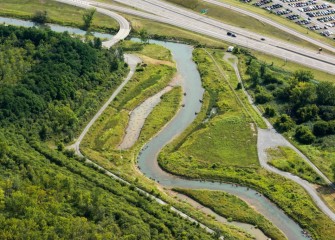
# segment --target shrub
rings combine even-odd
[[[265,110],[265,116],[270,117],[274,117],[276,115],[275,110],[271,107],[266,107]]]
[[[317,121],[313,126],[313,133],[317,136],[324,136],[328,134],[329,128],[329,124],[325,121]]]
[[[272,94],[266,93],[268,92],[262,91],[264,92],[261,92],[255,95],[255,97],[256,103],[263,104],[268,102],[272,100],[273,97]]]
[[[242,83],[240,81],[237,85],[236,90],[238,90],[242,89]]]
[[[333,106],[319,106],[319,115],[323,120],[327,121],[331,120],[335,120],[335,107]]]
[[[281,132],[285,132],[288,131],[294,127],[294,123],[292,119],[287,114],[283,114],[277,118],[275,122],[274,126],[277,130]]]
[[[32,16],[32,21],[39,24],[45,24],[48,20],[48,15],[47,11],[36,11],[33,17]]]
[[[315,137],[311,131],[307,126],[299,126],[296,130],[295,135],[296,139],[301,143],[306,144],[310,144],[314,142],[315,141]]]
[[[299,71],[294,72],[294,78],[300,82],[306,82],[311,80],[315,78],[314,77],[312,73],[312,72],[304,70],[297,70]]]
[[[304,107],[299,108],[296,113],[297,121],[300,122],[304,122],[315,119],[316,118],[319,111],[319,108],[314,104],[310,105],[308,105]]]

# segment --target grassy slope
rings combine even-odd
[[[264,194],[273,201],[277,203],[280,207],[305,228],[309,230],[314,237],[318,239],[331,239],[332,234],[335,230],[335,224],[323,214],[318,209],[305,191],[297,184],[275,174],[267,172],[261,169],[228,167],[224,166],[215,166],[208,164],[210,155],[205,159],[186,158],[187,156],[178,151],[180,146],[184,143],[186,138],[193,132],[201,128],[201,120],[200,116],[189,130],[189,133],[184,133],[177,139],[165,148],[159,157],[159,163],[161,167],[170,172],[192,178],[211,179],[222,181],[230,181],[239,183],[253,187]],[[206,76],[211,79],[215,79],[214,71],[207,71],[208,68],[199,68],[202,76]],[[206,53],[201,50],[197,50],[200,56],[198,59],[204,59],[208,61]],[[224,98],[221,100],[230,101],[231,99]],[[206,113],[206,107],[202,110]],[[201,114],[203,118],[206,116]]]
[[[281,170],[293,173],[293,174],[301,177],[312,183],[321,184],[321,185],[325,184],[323,180],[318,175],[296,152],[290,148],[286,147],[279,147],[277,148],[268,149],[267,152],[269,159],[269,163],[274,166]]]
[[[252,208],[246,203],[242,200],[235,196],[224,192],[218,191],[195,190],[183,189],[173,189],[192,198],[203,205],[212,209],[216,213],[229,219],[229,221],[238,221],[248,223],[256,226],[262,230],[264,234],[272,239],[281,240],[286,238],[269,220],[267,220],[264,216],[260,214]]]
[[[69,25],[79,27],[83,25],[82,17],[85,11],[85,9],[80,8],[65,4],[59,3],[54,1],[46,0],[0,0],[0,15],[4,16],[17,17],[25,19],[31,19],[36,10],[46,10],[51,22],[56,23],[63,25]],[[109,31],[116,31],[119,27],[117,22],[109,17],[100,13],[96,13],[94,17],[92,25],[92,29],[102,30]]]

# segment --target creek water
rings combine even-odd
[[[191,180],[185,179],[165,172],[158,166],[157,159],[158,154],[163,147],[187,128],[193,121],[201,108],[201,101],[204,91],[201,84],[201,79],[195,64],[192,59],[192,47],[183,44],[151,40],[150,42],[164,46],[170,50],[177,65],[178,71],[183,80],[181,84],[183,89],[186,94],[183,98],[183,104],[186,106],[181,108],[173,119],[166,126],[166,127],[153,138],[143,147],[138,158],[138,164],[140,169],[146,176],[155,180],[165,187],[175,187],[195,189],[203,189],[224,191],[237,196],[244,200],[271,221],[286,235],[288,239],[297,240],[307,240],[309,238],[303,234],[302,228],[290,218],[272,202],[254,190],[234,184],[205,181]],[[33,22],[10,18],[0,17],[0,23],[19,26],[28,27],[37,26]],[[68,32],[72,34],[85,35],[85,31],[76,28],[61,26],[53,24],[47,24],[52,30],[58,32]],[[259,230],[254,228],[249,224],[234,222],[232,224],[240,227],[246,230],[258,239],[266,239],[266,236]],[[100,33],[92,33],[97,37],[110,39],[113,35]],[[137,41],[139,39],[131,39]]]
[[[271,201],[259,193],[249,188],[234,184],[205,181],[191,180],[170,174],[164,171],[158,166],[157,159],[158,154],[164,146],[181,133],[192,123],[201,108],[201,101],[204,91],[202,87],[200,75],[195,64],[192,59],[192,47],[183,44],[151,40],[150,42],[164,46],[170,50],[177,65],[178,71],[182,79],[182,86],[186,94],[183,98],[183,103],[185,106],[180,109],[176,115],[164,128],[143,147],[138,157],[138,165],[141,171],[148,177],[158,182],[162,185],[168,187],[176,187],[192,189],[204,189],[224,191],[237,196],[241,198],[272,222],[286,235],[288,239],[297,240],[305,240],[309,238],[303,234],[303,229]],[[239,227],[250,230],[250,225],[246,227],[244,223],[234,223]],[[258,239],[262,239],[264,234],[257,232],[251,232]]]
[[[27,27],[43,27],[43,25],[38,25],[35,23],[31,21],[22,20],[18,19],[2,17],[0,17],[0,24],[5,23],[3,24],[11,25]],[[54,24],[46,24],[46,26],[50,27],[50,29],[56,32],[66,32],[66,31],[71,34],[82,35],[84,36],[87,32],[83,30],[77,28],[66,26],[62,26]],[[113,35],[109,34],[96,32],[92,32],[93,35],[102,39],[109,39],[113,37]]]

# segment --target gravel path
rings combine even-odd
[[[285,177],[297,183],[303,187],[311,197],[317,206],[330,218],[335,222],[335,214],[323,201],[320,197],[315,189],[312,184],[305,180],[304,180],[297,176],[287,172],[282,171],[268,164],[268,159],[266,151],[267,149],[280,146],[284,146],[292,148],[295,152],[303,158],[325,181],[329,185],[333,184],[307,157],[280,134],[276,131],[266,118],[262,117],[268,127],[267,129],[258,128],[258,137],[257,144],[258,156],[261,166],[265,169]],[[239,82],[242,82],[237,65],[238,59],[233,55],[229,53],[225,53],[224,60],[225,60],[232,65],[238,78]],[[262,116],[259,110],[255,105],[250,95],[243,89],[243,90],[248,97],[250,103],[258,113]],[[230,58],[234,61],[229,61]]]
[[[80,144],[87,133],[91,127],[94,123],[100,116],[105,110],[108,106],[115,98],[132,77],[135,72],[137,64],[141,62],[141,59],[135,55],[125,54],[124,58],[130,68],[130,71],[127,76],[122,83],[114,92],[111,96],[102,107],[91,120],[84,129],[74,144],[69,147],[75,150],[76,154],[83,156],[80,151]]]

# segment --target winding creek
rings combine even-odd
[[[164,129],[153,138],[142,148],[141,153],[138,157],[138,164],[141,171],[148,177],[153,179],[162,185],[169,188],[175,187],[197,189],[204,189],[224,191],[237,196],[244,200],[271,221],[286,235],[288,239],[297,240],[304,240],[310,239],[302,234],[302,228],[290,218],[272,202],[252,189],[234,184],[205,181],[190,180],[175,176],[165,172],[158,166],[157,160],[157,156],[161,149],[175,137],[185,130],[193,121],[196,117],[195,112],[199,112],[201,107],[200,99],[202,98],[204,91],[201,85],[201,80],[195,64],[192,60],[192,48],[188,45],[166,42],[154,41],[149,42],[161,45],[169,49],[172,53],[182,79],[181,83],[183,91],[187,93],[183,98],[184,107],[179,110],[174,118],[166,125]],[[27,21],[0,17],[0,23],[29,27],[34,26],[34,23]],[[233,224],[247,230],[258,239],[262,240],[267,238],[262,232],[256,229],[252,229],[249,224],[233,222]],[[66,27],[50,24],[52,30],[59,32],[67,31],[74,34],[84,35],[85,31],[70,27]],[[112,35],[95,33],[95,36],[103,38],[110,38]]]
[[[142,148],[141,153],[138,157],[138,164],[142,173],[158,182],[162,185],[169,188],[175,187],[197,189],[204,189],[224,191],[237,196],[244,200],[271,221],[286,235],[288,239],[297,240],[310,239],[302,233],[302,228],[290,218],[279,208],[269,200],[252,189],[234,184],[222,183],[206,181],[189,180],[165,172],[158,166],[157,159],[158,154],[162,148],[174,138],[182,132],[192,123],[196,116],[195,113],[200,111],[201,105],[199,99],[202,99],[204,91],[201,85],[201,80],[195,64],[192,60],[192,48],[187,45],[167,42],[153,41],[149,42],[161,45],[167,48],[171,51],[177,65],[178,71],[183,80],[181,85],[187,94],[183,99],[184,107],[180,109],[177,114],[166,126],[166,127],[153,138]]]

